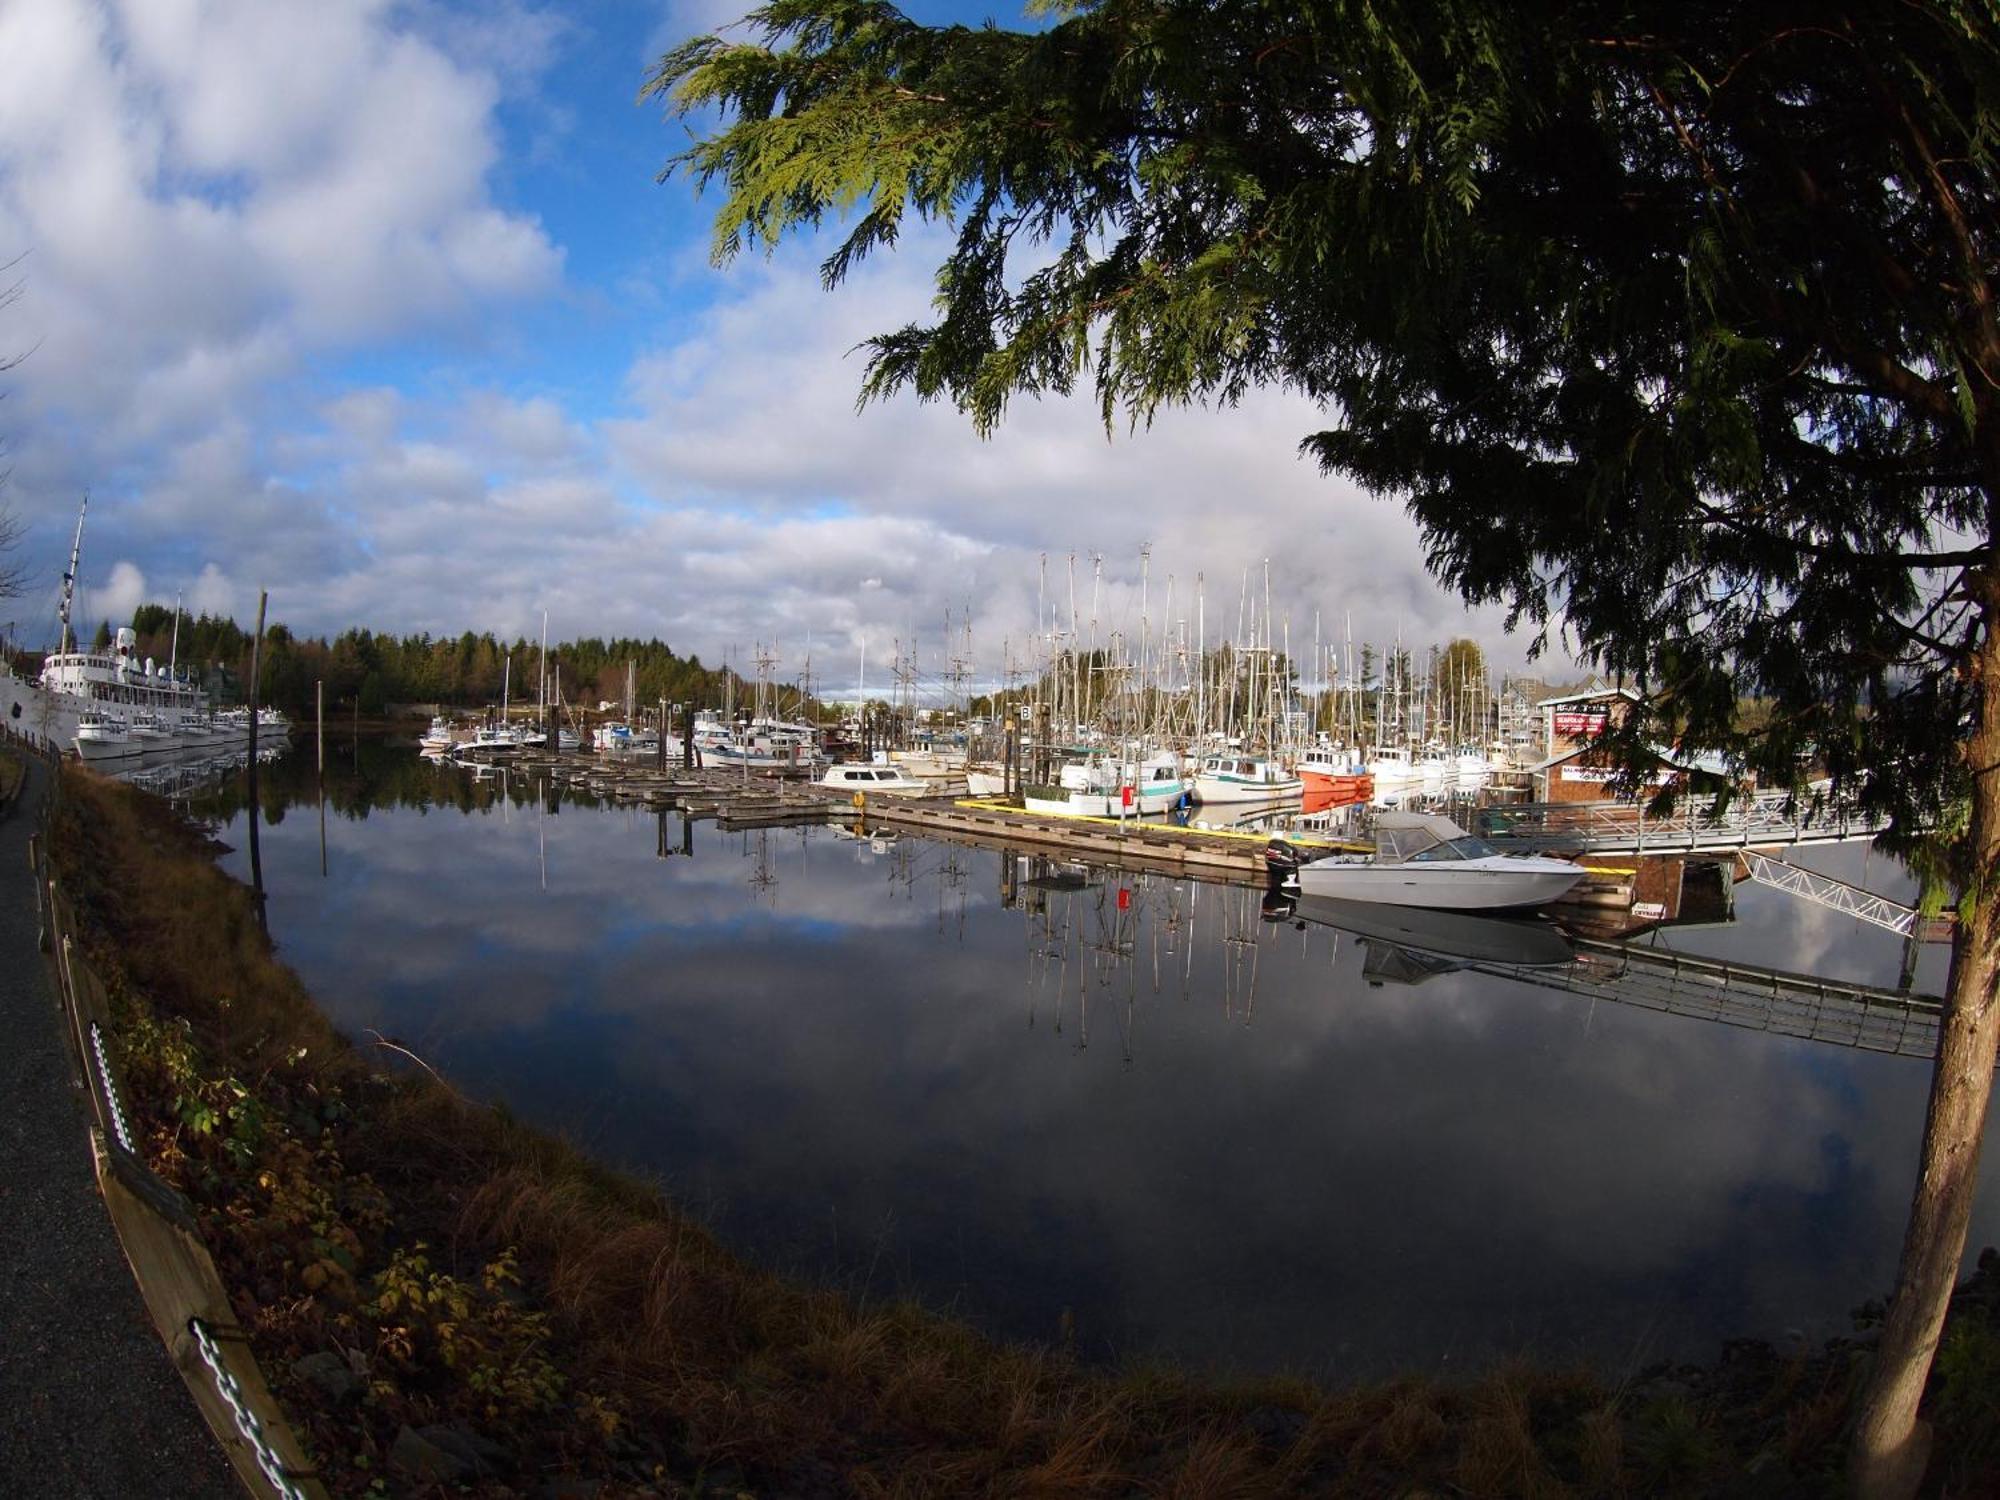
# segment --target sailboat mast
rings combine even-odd
[[[81,504],[68,571],[64,574],[59,612],[61,625],[59,654],[68,654],[73,638],[71,626],[75,585],[79,572],[81,540],[88,503],[87,492]]]
[[[181,609],[181,595],[177,593],[172,640],[170,651],[169,680],[176,680],[178,639]]]

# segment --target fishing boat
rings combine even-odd
[[[1178,756],[1161,750],[1136,765],[1107,756],[1093,757],[1063,766],[1054,785],[1026,785],[1021,789],[1026,812],[1060,816],[1121,817],[1164,815],[1192,797],[1192,787],[1181,768]]]
[[[1299,800],[1303,792],[1303,783],[1299,777],[1289,773],[1276,761],[1267,757],[1231,752],[1205,757],[1194,782],[1194,798],[1203,805],[1232,802],[1271,802]]]
[[[1298,865],[1294,878],[1302,895],[1393,905],[1461,910],[1501,910],[1536,907],[1560,899],[1585,877],[1586,871],[1576,863],[1544,856],[1507,855],[1441,815],[1388,811],[1376,817],[1373,856],[1332,855]]]
[[[1372,796],[1374,783],[1365,763],[1360,763],[1346,748],[1322,743],[1307,748],[1298,757],[1292,768],[1302,783],[1303,796],[1308,800],[1329,798],[1331,806],[1367,800]]]

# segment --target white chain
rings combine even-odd
[[[210,1371],[220,1394],[231,1410],[237,1429],[252,1447],[260,1470],[283,1500],[306,1500],[304,1493],[286,1474],[282,1460],[266,1441],[259,1421],[243,1404],[241,1388],[234,1375],[223,1366],[219,1349],[206,1323],[199,1318],[190,1318],[188,1325],[196,1340],[201,1358]]]
[[[119,1145],[129,1153],[136,1150],[118,1095],[108,1061],[103,1029],[95,1019],[90,1024],[90,1034],[103,1092],[111,1115],[114,1133]]]

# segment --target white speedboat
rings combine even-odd
[[[1587,872],[1575,863],[1545,856],[1508,855],[1439,815],[1390,811],[1376,818],[1374,856],[1332,855],[1300,866],[1295,876],[1301,895],[1385,904],[1459,910],[1501,910],[1539,906],[1559,899],[1583,879]]]

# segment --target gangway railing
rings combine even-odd
[[[1553,969],[1478,962],[1468,967],[1525,983],[1641,1008],[1812,1041],[1917,1058],[1935,1057],[1941,1003],[1936,996],[1885,989],[1724,960],[1601,940],[1576,939],[1577,962]]]
[[[1487,808],[1479,816],[1480,830],[1500,847],[1525,850],[1572,849],[1595,853],[1661,854],[1831,843],[1874,837],[1887,825],[1885,817],[1860,812],[1849,803],[1811,794],[1796,797],[1783,791],[1763,791],[1729,797],[1682,797],[1670,814],[1649,816],[1642,802],[1618,801],[1528,804]]]
[[[1919,935],[1923,919],[1917,909],[1825,875],[1746,848],[1738,853],[1753,881],[1779,889],[1907,937]]]

